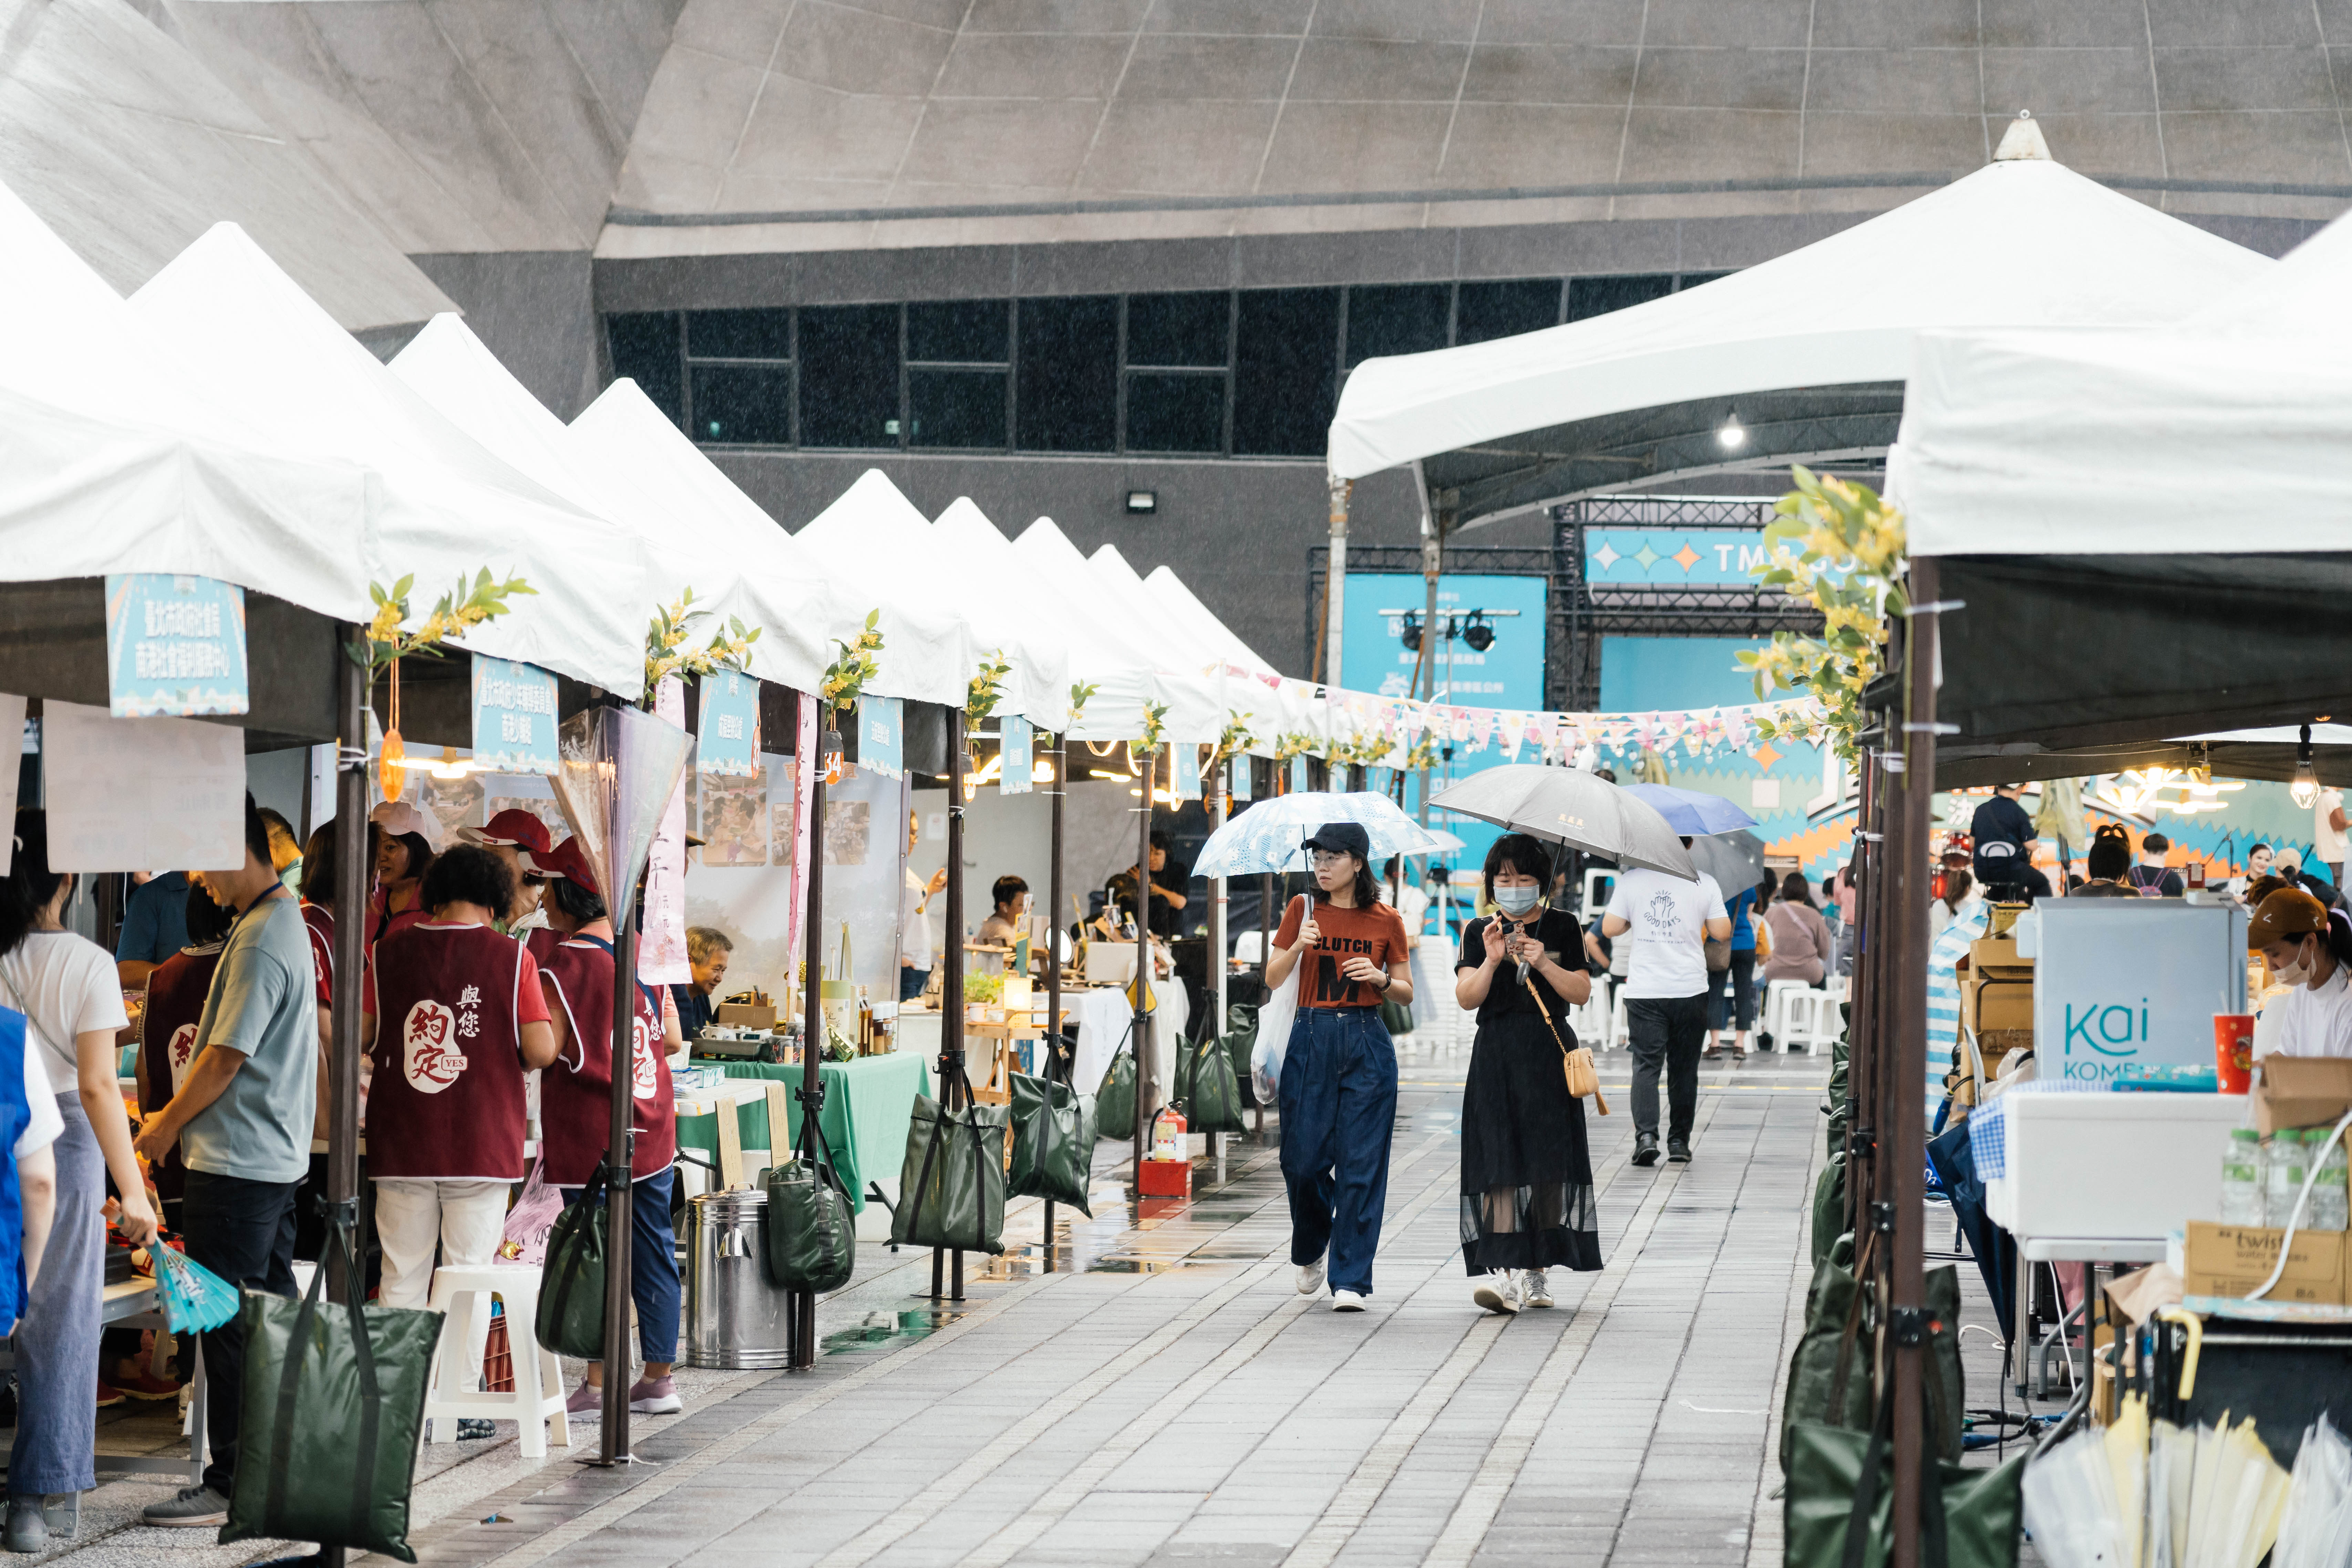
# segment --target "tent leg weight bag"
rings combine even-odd
[[[1097,1138],[1096,1098],[1078,1094],[1068,1086],[1029,1075],[1013,1074],[1010,1082],[1013,1145],[1009,1191],[1014,1195],[1034,1196],[1073,1206],[1091,1219],[1089,1187],[1093,1150]]]
[[[893,1215],[892,1245],[1001,1254],[1006,1193],[1007,1108],[973,1103],[950,1113],[929,1096],[917,1096],[902,1171],[900,1202]]]

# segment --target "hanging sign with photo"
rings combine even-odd
[[[110,710],[115,718],[245,714],[250,707],[244,590],[239,586],[203,576],[163,574],[110,574],[105,578]]]
[[[1001,745],[1000,793],[1008,795],[1030,793],[1033,786],[1034,766],[1034,733],[1028,720],[1007,714],[1000,720]]]
[[[904,776],[903,746],[903,700],[892,698],[863,697],[859,700],[858,766],[884,777],[897,779]]]
[[[698,727],[698,769],[702,773],[740,778],[753,778],[760,773],[758,725],[759,681],[748,674],[726,669],[701,678]]]
[[[558,679],[552,673],[526,664],[477,655],[471,658],[471,696],[473,750],[477,771],[509,774],[552,774],[558,770]]]

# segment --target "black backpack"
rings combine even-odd
[[[2024,881],[2032,863],[2023,839],[2014,836],[2013,825],[2001,826],[1989,808],[1994,802],[1979,807],[1970,826],[1974,847],[1973,873],[1978,882],[1987,887],[2012,887]],[[1995,796],[1996,803],[2006,797]]]

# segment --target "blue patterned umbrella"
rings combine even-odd
[[[1370,839],[1374,865],[1391,855],[1424,855],[1442,851],[1442,843],[1383,795],[1370,792],[1300,792],[1253,803],[1212,835],[1192,867],[1193,875],[1213,878],[1306,869],[1302,843],[1326,822],[1349,821],[1362,825]]]

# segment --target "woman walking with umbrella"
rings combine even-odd
[[[1485,893],[1498,912],[1470,922],[1457,960],[1456,1000],[1478,1019],[1463,1099],[1461,1234],[1475,1302],[1492,1313],[1553,1306],[1545,1275],[1551,1267],[1588,1272],[1602,1268],[1582,1105],[1569,1090],[1562,1065],[1575,1040],[1564,1021],[1568,1007],[1588,1001],[1591,982],[1583,966],[1583,932],[1574,916],[1544,904],[1550,856],[1537,838],[1516,832],[1497,838],[1484,861]]]
[[[1265,973],[1268,986],[1278,989],[1297,974],[1297,1011],[1277,1082],[1282,1133],[1280,1162],[1289,1195],[1298,1291],[1312,1296],[1328,1275],[1334,1310],[1358,1311],[1371,1290],[1371,1264],[1381,1225],[1397,1091],[1396,1052],[1379,1014],[1383,1000],[1410,1005],[1412,990],[1405,933],[1395,908],[1381,903],[1369,866],[1371,841],[1361,823],[1328,822],[1304,843],[1315,885],[1314,898],[1293,900],[1276,936]]]

